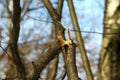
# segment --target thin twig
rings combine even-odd
[[[66,70],[62,73],[62,75],[56,80],[64,80],[65,77],[67,73]]]
[[[13,62],[15,65],[15,63],[14,59],[10,56],[4,48],[0,45],[0,47],[6,54]]]
[[[27,14],[28,17],[34,20],[45,22],[52,23],[54,22],[50,21],[49,21],[37,19],[28,15]]]
[[[63,73],[61,80],[65,80],[64,79],[67,73],[65,69],[64,75]]]
[[[72,31],[78,32],[87,33],[97,34],[108,35],[116,35],[120,33],[107,33],[99,32],[93,31],[95,32],[90,31],[86,31],[74,30],[69,30]]]
[[[90,31],[86,31],[80,30],[82,31],[78,30],[74,30],[70,29],[70,31],[72,31],[84,33],[96,34],[105,35],[118,35],[120,33],[106,33],[94,31],[95,32]],[[51,21],[49,21],[37,19],[28,15],[27,14],[28,17],[34,20],[45,22],[51,23],[55,24]],[[66,30],[66,27],[65,28]]]

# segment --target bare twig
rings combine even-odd
[[[59,58],[58,55],[53,59],[52,66],[52,67],[51,69],[49,65],[48,68],[48,73],[46,79],[47,80],[55,80],[57,73],[58,61]]]
[[[66,73],[66,69],[62,74],[57,80],[64,80],[65,77],[67,72]]]
[[[70,31],[78,32],[83,33],[98,34],[103,35],[118,35],[120,33],[113,32],[115,33],[108,32],[110,33],[106,33],[94,31],[89,31],[77,30],[73,29],[75,30],[70,29]],[[41,20],[28,15],[27,14],[28,17],[34,20],[45,22],[52,23],[54,24],[54,22],[52,21]],[[62,26],[64,27],[65,30],[66,28],[66,26]],[[61,24],[61,23],[60,22],[60,24]]]
[[[30,16],[28,15],[27,14],[28,17],[34,20],[40,21],[44,22],[53,23],[52,21],[41,20]]]
[[[65,80],[64,79],[67,73],[66,70],[62,76],[61,75],[61,80]]]
[[[0,47],[6,54],[13,62],[14,63],[15,63],[13,59],[7,52],[1,45]]]

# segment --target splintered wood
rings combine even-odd
[[[61,34],[60,36],[59,34],[58,39],[60,42],[61,47],[65,46],[66,44],[68,46],[72,44],[73,43],[72,39],[69,28],[67,31],[68,36],[68,40],[64,40]]]

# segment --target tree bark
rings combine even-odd
[[[99,72],[98,79],[101,80],[120,80],[120,48],[119,50],[120,46],[120,21],[119,23],[120,19],[120,1],[118,0],[106,0],[105,5],[106,7],[105,8],[104,23],[104,32],[102,46],[100,57],[99,64]],[[107,35],[107,33],[117,33],[115,34]]]
[[[78,76],[78,74],[76,64],[76,55],[75,57],[76,51],[76,46],[73,42],[73,44],[69,46],[64,46],[66,47],[65,51],[66,50],[65,62],[65,66],[68,78],[68,80],[81,80]]]

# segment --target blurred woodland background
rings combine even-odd
[[[120,0],[0,0],[0,80],[120,80],[120,22]],[[71,41],[71,43],[63,46],[61,46],[61,40],[58,38],[61,37],[66,41]],[[71,34],[71,38],[70,35],[67,34]]]

